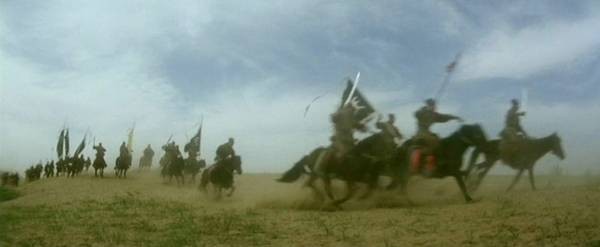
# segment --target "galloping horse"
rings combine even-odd
[[[107,165],[103,157],[103,156],[96,155],[96,157],[92,165],[94,169],[94,173],[96,177],[98,176],[98,172],[99,170],[99,175],[102,179],[104,171],[104,167],[105,169],[107,166]]]
[[[310,176],[305,185],[318,192],[317,188],[313,184],[317,179],[321,178],[324,182],[325,191],[329,198],[333,201],[333,205],[337,207],[352,197],[356,191],[356,182],[367,183],[368,191],[360,198],[365,198],[369,196],[373,189],[377,187],[379,175],[384,172],[391,160],[393,152],[396,148],[395,139],[401,138],[400,133],[387,122],[379,122],[377,127],[382,130],[366,138],[357,143],[354,147],[350,148],[348,153],[341,158],[336,156],[332,147],[318,147],[299,161],[295,163],[293,167],[284,173],[278,181],[287,183],[296,181],[305,173]],[[331,189],[331,178],[336,178],[346,181],[347,191],[345,196],[336,200],[333,195]]]
[[[132,161],[132,157],[131,154],[124,154],[116,158],[115,163],[115,172],[117,177],[122,178],[120,177],[126,178],[127,171],[131,165]]]
[[[227,196],[231,196],[235,190],[234,181],[234,173],[236,170],[238,174],[242,174],[241,160],[240,156],[236,156],[222,160],[218,161],[217,163],[212,165],[203,171],[201,177],[201,182],[199,188],[206,192],[206,189],[209,183],[211,183],[216,193],[216,197],[220,198],[223,189],[229,189]]]
[[[175,147],[166,147],[165,153],[161,158],[159,162],[161,166],[161,174],[163,178],[169,177],[168,182],[170,183],[173,177],[175,177],[178,184],[184,184],[185,180],[183,175],[183,171],[185,163],[180,151]]]
[[[428,178],[443,178],[449,176],[454,177],[466,201],[469,202],[473,200],[467,192],[463,178],[464,173],[461,169],[464,154],[467,149],[472,146],[480,146],[487,142],[486,136],[480,125],[476,124],[472,125],[463,125],[456,131],[449,136],[441,139],[438,147],[433,150],[433,154],[436,158],[437,162],[434,172]],[[413,144],[413,140],[407,140],[398,150],[397,160],[395,164],[397,166],[395,170],[399,171],[394,178],[393,185],[400,184],[404,193],[410,176],[418,174],[418,171],[411,171],[412,164],[415,160],[413,158],[414,152],[418,150]]]
[[[550,152],[562,160],[566,157],[561,144],[561,139],[555,132],[551,135],[537,139],[524,139],[515,143],[508,143],[505,145],[513,145],[513,150],[502,150],[501,145],[501,140],[493,140],[480,147],[475,149],[471,155],[470,161],[467,170],[469,186],[472,191],[476,190],[487,173],[498,160],[514,169],[518,170],[517,174],[513,181],[508,188],[507,191],[512,189],[516,184],[525,170],[528,171],[530,183],[533,190],[535,190],[535,184],[533,170],[535,163],[546,154]],[[475,164],[480,154],[484,153],[485,161],[479,164]],[[471,173],[474,168],[476,169],[475,173]]]

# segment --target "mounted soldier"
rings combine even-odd
[[[140,159],[139,167],[142,168],[146,167],[150,168],[152,164],[153,157],[155,153],[151,147],[151,146],[149,143],[148,146],[143,150],[143,154],[141,158]]]
[[[215,161],[219,162],[228,158],[233,158],[235,155],[235,151],[233,148],[234,143],[234,139],[233,138],[229,138],[227,142],[219,146],[216,151]]]
[[[413,138],[413,142],[421,151],[417,152],[413,164],[417,165],[412,169],[416,172],[421,170],[423,161],[426,160],[426,168],[425,173],[432,173],[435,168],[435,158],[433,155],[433,151],[438,147],[440,138],[437,134],[433,133],[430,129],[433,124],[438,123],[444,123],[452,120],[463,121],[460,117],[449,114],[438,113],[436,109],[436,101],[430,98],[425,101],[426,105],[422,107],[414,114],[417,121],[417,133]],[[427,157],[424,160],[423,157]]]
[[[130,148],[127,146],[125,142],[123,142],[120,147],[120,153],[119,157],[115,160],[115,172],[117,177],[122,177],[126,178],[126,175],[127,171],[131,165],[132,161],[132,157]]]
[[[522,111],[519,111],[520,105],[518,100],[512,98],[511,103],[511,108],[507,111],[506,116],[505,123],[505,127],[500,134],[503,139],[511,141],[516,141],[520,139],[525,138],[528,136],[522,127],[520,123],[520,117],[525,116],[526,113]]]
[[[99,143],[98,146],[93,146],[93,149],[96,150],[96,156],[92,166],[94,167],[95,171],[95,176],[98,176],[98,170],[100,170],[100,176],[103,177],[103,169],[107,167],[107,165],[104,158],[106,151],[106,150],[102,145],[102,143]]]
[[[505,157],[505,161],[514,162],[515,157],[514,156],[523,146],[524,140],[528,139],[528,135],[523,129],[520,123],[520,117],[524,116],[526,112],[519,111],[520,107],[519,101],[515,99],[511,99],[511,106],[507,112],[505,122],[505,127],[500,133],[501,139],[499,145],[499,150],[503,157]]]
[[[122,142],[121,146],[120,147],[120,156],[125,158],[126,156],[127,158],[130,154],[125,142]]]
[[[148,146],[144,149],[143,154],[145,156],[150,158],[151,159],[152,159],[155,153],[151,147],[151,146],[149,143]]]

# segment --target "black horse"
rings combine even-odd
[[[131,166],[132,162],[132,158],[131,154],[124,154],[116,158],[115,163],[115,173],[118,178],[126,178],[127,172],[127,171]]]
[[[103,156],[97,155],[92,165],[94,169],[94,171],[95,177],[100,176],[102,179],[104,172],[104,170],[107,166]]]
[[[433,178],[443,178],[449,176],[454,177],[463,194],[464,197],[467,202],[473,201],[467,192],[463,177],[465,172],[461,171],[462,164],[464,154],[467,149],[472,146],[480,146],[487,142],[486,135],[480,125],[476,124],[472,125],[463,125],[456,131],[449,136],[441,139],[438,147],[433,150],[433,154],[436,159],[436,167],[432,174],[426,177]],[[393,179],[392,186],[388,188],[393,188],[400,183],[403,193],[405,193],[409,177],[416,174],[423,175],[414,170],[410,167],[418,164],[412,164],[414,155],[420,148],[414,144],[412,139],[405,142],[398,150],[397,159],[395,165],[398,166],[394,170],[399,171]]]
[[[540,139],[524,139],[518,143],[507,143],[507,145],[512,145],[515,150],[507,150],[503,151],[501,147],[502,143],[501,140],[493,140],[488,142],[482,146],[477,148],[472,152],[467,170],[468,178],[467,182],[471,191],[476,190],[481,183],[483,179],[488,172],[498,160],[514,169],[518,170],[517,174],[513,181],[507,190],[511,190],[516,184],[525,170],[528,171],[530,183],[533,190],[535,190],[535,184],[533,170],[535,163],[546,154],[550,152],[562,160],[566,157],[561,144],[561,138],[555,133]],[[478,158],[480,154],[484,154],[484,162],[476,164]]]
[[[318,194],[318,190],[314,185],[315,181],[320,178],[324,181],[324,186],[327,196],[333,201],[333,205],[337,207],[352,197],[356,191],[356,183],[363,183],[367,184],[367,192],[360,198],[366,198],[377,187],[379,176],[385,172],[393,156],[393,152],[396,148],[395,139],[402,136],[393,128],[389,128],[389,123],[378,123],[378,127],[382,130],[362,140],[352,147],[345,157],[337,157],[332,147],[319,147],[315,149],[310,153],[294,164],[292,168],[285,172],[277,181],[289,183],[293,182],[300,178],[302,174],[308,174],[309,178],[305,184]],[[331,190],[331,178],[341,179],[346,182],[347,192],[345,196],[339,199],[335,199]]]
[[[218,162],[210,166],[202,172],[201,178],[201,182],[199,188],[205,192],[207,191],[206,189],[209,183],[212,184],[214,190],[217,198],[220,198],[223,189],[229,189],[227,196],[231,196],[235,190],[234,181],[234,173],[236,170],[238,174],[242,175],[242,168],[241,166],[242,162],[240,156],[233,156],[233,157],[218,161]]]
[[[159,162],[161,167],[161,175],[165,180],[168,176],[168,182],[170,183],[173,177],[175,177],[177,184],[185,184],[185,179],[183,175],[183,171],[185,166],[185,161],[182,156],[180,151],[174,147],[170,147],[165,150],[165,154],[161,158]]]

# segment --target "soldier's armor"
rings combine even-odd
[[[103,158],[105,154],[106,150],[104,147],[100,146],[94,146],[93,149],[94,149],[98,152],[96,152],[96,157]]]
[[[505,157],[512,157],[515,152],[518,152],[523,141],[526,137],[525,131],[522,128],[520,124],[520,117],[523,113],[518,112],[518,108],[514,106],[508,110],[506,116],[505,127],[500,133],[501,140],[499,144],[499,150],[501,154]]]
[[[229,143],[227,143],[220,145],[217,149],[216,154],[216,158],[217,160],[221,160],[227,158],[227,157],[235,155],[235,153],[233,149]]]
[[[430,153],[438,146],[439,142],[439,137],[434,133],[430,131],[430,127],[435,123],[442,123],[456,118],[455,116],[447,114],[442,114],[435,111],[426,106],[425,106],[415,112],[415,116],[417,120],[417,132],[413,138],[414,142],[423,146],[423,152]]]

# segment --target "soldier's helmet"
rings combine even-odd
[[[234,142],[234,138],[230,137],[228,140],[228,143],[233,144]]]
[[[511,101],[512,105],[516,105],[515,106],[519,105],[519,101],[516,99],[512,99]]]

